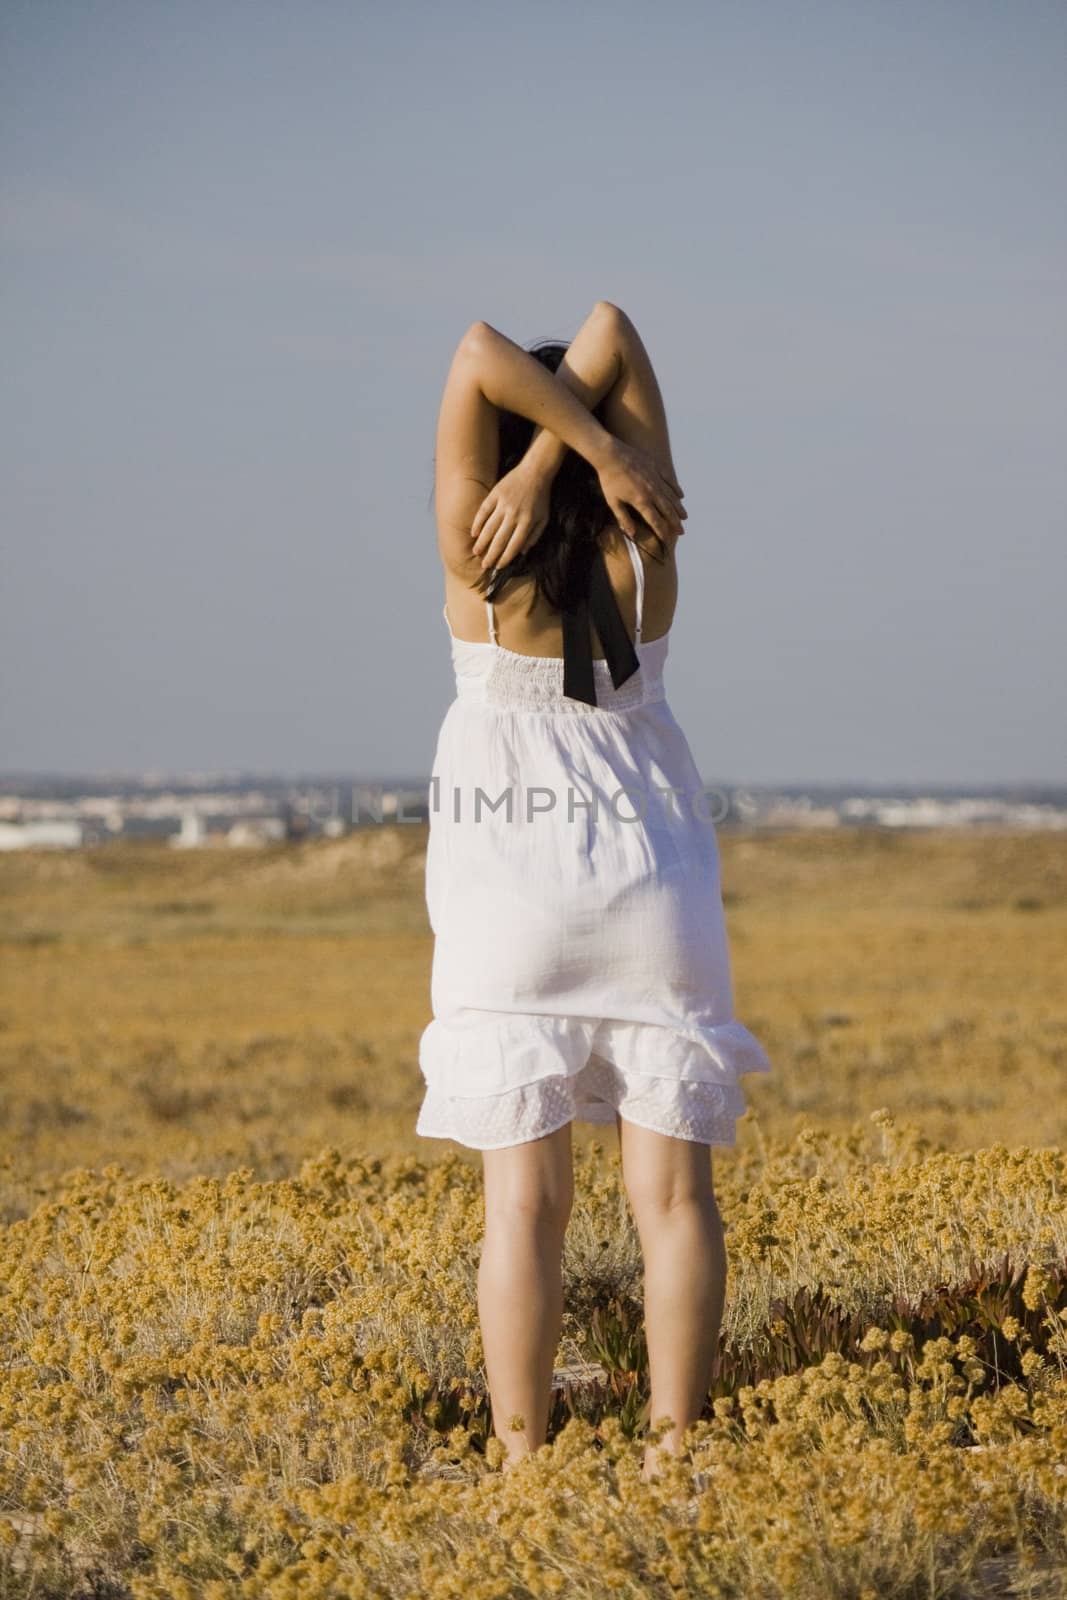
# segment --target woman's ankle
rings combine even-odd
[[[500,1469],[505,1472],[519,1465],[534,1453],[534,1449],[527,1444],[521,1443],[505,1448],[506,1452]]]
[[[670,1461],[684,1452],[675,1443],[678,1430],[667,1435],[657,1444],[650,1442],[646,1444],[641,1475],[643,1481],[648,1481],[657,1476]]]

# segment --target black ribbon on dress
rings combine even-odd
[[[635,647],[627,632],[609,577],[602,550],[596,548],[588,574],[588,594],[581,597],[572,608],[561,613],[564,657],[563,695],[596,706],[597,702],[590,632],[590,619],[596,628],[610,671],[613,687],[618,688],[637,671],[640,663]]]

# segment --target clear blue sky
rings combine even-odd
[[[4,770],[207,769],[429,773],[437,727],[453,693],[430,497],[436,409],[455,341],[479,317],[518,340],[572,336],[597,297],[617,301],[637,323],[660,374],[689,518],[679,557],[682,590],[668,665],[668,695],[708,782],[1067,780],[1067,447],[1066,7],[1061,3],[814,3],[398,5],[7,1],[2,20],[0,135],[4,377],[0,437],[2,553],[0,764]]]

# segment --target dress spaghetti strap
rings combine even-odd
[[[643,618],[644,583],[645,577],[643,563],[635,542],[630,537],[626,536],[625,541],[635,573],[636,581],[636,617],[634,643],[641,643]]]
[[[486,598],[486,604],[489,638],[489,642],[496,645],[497,641],[495,623],[495,616],[492,602]]]

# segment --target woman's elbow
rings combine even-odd
[[[480,352],[491,339],[497,337],[497,331],[484,320],[476,320],[469,325],[459,343],[459,349],[476,353]]]
[[[628,323],[629,319],[624,311],[616,304],[607,300],[601,299],[596,302],[594,310],[599,316],[620,325]]]

